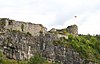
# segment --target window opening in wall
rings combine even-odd
[[[13,25],[13,22],[11,21],[9,21],[9,25]]]
[[[24,24],[21,25],[21,29],[23,32],[24,28]]]

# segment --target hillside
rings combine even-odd
[[[45,29],[47,28],[40,24],[35,24],[22,22],[13,20],[6,18],[1,18],[0,21],[0,64],[100,64],[100,36],[98,35],[94,36],[90,35],[78,35],[78,29],[77,25],[73,25],[69,26],[66,28],[59,30],[54,28],[49,31],[48,31]]]

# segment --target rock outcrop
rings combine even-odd
[[[29,59],[36,54],[39,53],[46,59],[51,62],[58,61],[64,64],[78,64],[82,63],[82,59],[80,58],[79,53],[75,52],[73,48],[70,47],[68,48],[63,45],[55,44],[56,40],[57,42],[61,39],[56,35],[51,33],[44,34],[46,35],[42,34],[34,37],[28,34],[23,33],[15,31],[8,31],[5,33],[0,35],[0,47],[5,55],[10,59],[20,60]],[[67,41],[66,42],[67,44]]]

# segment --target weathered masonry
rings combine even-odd
[[[45,33],[47,31],[45,27],[42,26],[44,25],[39,24],[35,24],[27,22],[23,22],[19,21],[21,22],[13,20],[6,18],[0,18],[0,32],[5,31],[7,29],[12,30],[16,30],[27,33],[28,32],[34,36],[40,35],[39,34],[40,32]]]

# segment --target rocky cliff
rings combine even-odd
[[[76,35],[78,34],[77,29],[78,31],[78,27],[75,24],[73,27],[73,24],[71,28],[71,26],[69,27],[67,28],[69,29],[64,29],[64,32],[61,30],[62,31],[58,30],[58,32],[55,28],[55,30],[51,30],[50,32],[36,32],[40,34],[38,36],[34,36],[30,33],[20,32],[22,31],[14,30],[6,29],[6,30],[1,32],[0,35],[0,50],[5,54],[7,58],[11,59],[20,60],[30,59],[31,57],[36,55],[38,53],[42,55],[42,57],[43,57],[50,62],[54,62],[57,61],[63,64],[83,64],[84,62],[84,60],[80,57],[79,53],[74,50],[68,43],[68,33],[70,33]],[[69,32],[66,34],[61,34],[64,33],[65,33],[65,32]],[[59,32],[63,32],[61,33]],[[76,32],[73,32],[74,31]]]
[[[29,58],[33,56],[38,53],[39,53],[49,61],[53,62],[54,61],[56,60],[65,64],[76,63],[76,64],[78,63],[82,63],[82,61],[79,55],[79,53],[75,52],[73,48],[58,44],[54,43],[57,42],[61,41],[60,40],[57,35],[50,33],[44,34],[46,35],[42,34],[40,36],[34,37],[28,34],[23,33],[15,31],[8,31],[5,33],[0,34],[0,47],[4,54],[10,59],[22,60],[27,59],[31,59]],[[67,40],[65,43],[67,44]]]

